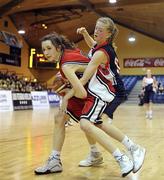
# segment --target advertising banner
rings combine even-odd
[[[32,99],[33,109],[45,109],[49,108],[49,103],[47,91],[32,91],[31,93]]]
[[[152,58],[125,58],[124,61],[124,68],[138,68],[142,67],[140,68],[147,67],[164,67],[164,57],[156,57]]]
[[[4,90],[0,90],[0,111],[12,111],[13,110],[12,95],[11,91]]]
[[[31,93],[29,92],[12,92],[12,96],[13,102],[14,110],[21,110],[32,109],[32,100]]]
[[[51,107],[55,106],[59,106],[60,104],[60,98],[57,94],[52,92],[48,92],[48,97],[50,106],[53,106]]]

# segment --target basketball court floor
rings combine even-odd
[[[52,108],[48,110],[25,110],[10,112],[0,112],[0,179],[3,180],[119,180],[123,179],[120,175],[119,167],[112,156],[102,148],[98,146],[103,153],[104,163],[98,167],[78,167],[79,161],[85,158],[89,151],[89,147],[83,133],[80,129],[79,124],[75,123],[71,126],[66,127],[66,138],[61,158],[62,158],[63,167],[64,171],[62,173],[45,175],[39,176],[34,174],[34,169],[42,164],[47,160],[52,148],[53,130],[54,124],[53,119],[54,115],[57,111],[57,108]],[[134,175],[130,174],[125,180],[164,180],[164,109],[164,105],[154,105],[154,115],[152,121],[145,118],[144,108],[137,105],[122,104],[115,113],[114,119],[113,123],[136,142],[144,146],[147,150],[146,158],[143,166],[139,173]],[[117,144],[119,148],[123,149],[123,146],[111,139],[113,142]]]

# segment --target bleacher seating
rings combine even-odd
[[[155,92],[154,99],[154,101],[152,102],[157,103],[164,103],[164,92],[162,93],[161,94],[158,90],[156,94]],[[164,88],[164,75],[157,75],[155,76],[158,83],[160,82],[163,86]]]
[[[143,76],[135,76],[125,75],[127,76],[122,76],[122,79],[124,83],[127,95],[127,97],[135,85],[137,81],[143,79]],[[156,103],[164,103],[164,92],[162,93],[161,93],[157,91],[154,95],[154,99],[153,102]],[[164,75],[155,75],[155,77],[158,83],[160,82],[163,86],[164,88]]]
[[[123,79],[124,84],[127,94],[128,95],[131,91],[135,85],[138,79],[138,77],[136,76],[122,76],[122,81]]]

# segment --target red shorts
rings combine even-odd
[[[107,103],[94,96],[92,96],[88,94],[88,97],[84,100],[85,99],[81,99],[74,97],[72,98],[68,101],[67,112],[65,113],[69,114],[70,117],[77,122],[81,119],[81,118],[86,119],[94,123],[99,123],[100,117],[104,111],[107,105]]]
[[[80,117],[82,113],[82,109],[83,109],[85,104],[85,100],[74,97],[70,98],[72,99],[69,99],[67,107],[67,111],[66,112],[71,118],[77,122],[80,121]]]

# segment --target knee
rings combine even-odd
[[[80,127],[85,133],[89,133],[91,130],[91,124],[88,120],[84,119],[83,119],[81,120],[80,121]]]
[[[54,120],[55,125],[59,126],[63,125],[61,126],[65,125],[65,113],[64,113],[60,111],[55,115]]]

